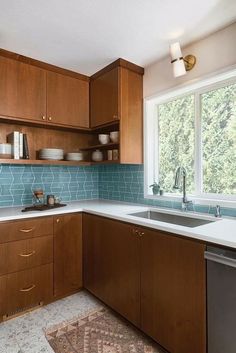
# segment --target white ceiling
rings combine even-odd
[[[0,47],[59,66],[90,75],[119,57],[129,60],[144,67],[164,56],[168,53],[169,43],[177,38],[182,44],[186,44],[217,30],[236,20],[236,0],[0,0]]]

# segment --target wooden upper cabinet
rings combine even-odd
[[[84,128],[89,128],[89,81],[82,80],[53,72],[47,71],[47,119],[49,123],[60,125],[64,125],[73,127]]]
[[[90,123],[92,128],[96,128],[108,124],[119,122],[120,138],[120,163],[127,164],[141,164],[143,161],[143,78],[144,69],[122,59],[118,60],[100,71],[91,77],[90,86]]]
[[[143,229],[141,253],[141,329],[153,338],[166,349],[172,353],[206,353],[206,290],[205,286],[206,280],[205,276],[204,245],[197,242],[177,237],[173,235],[154,230]]]
[[[120,124],[120,162],[124,164],[143,164],[143,76],[140,74],[131,70],[121,67],[120,70],[120,117],[121,115]]]
[[[54,296],[58,297],[72,293],[82,287],[82,218],[81,214],[67,214],[53,217],[54,223]]]
[[[90,85],[90,108],[91,112],[90,116],[91,122],[91,127],[95,127],[112,122],[120,118],[119,117],[118,97],[119,91],[118,85],[119,83],[119,68],[117,67],[91,80]]]
[[[14,60],[0,56],[0,116],[13,118],[37,121],[42,121],[42,117],[46,115],[46,73],[43,69]]]

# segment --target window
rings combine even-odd
[[[159,183],[164,191],[164,195],[168,197],[180,197],[181,191],[176,191],[173,187],[176,169],[181,166],[187,170],[187,194],[198,199],[236,201],[236,69],[234,71],[188,86],[179,89],[174,92],[169,92],[161,96],[146,100],[145,139],[145,191],[146,197],[152,197],[152,190],[148,187],[155,181]]]

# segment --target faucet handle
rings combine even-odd
[[[215,217],[218,217],[216,218],[221,217],[221,209],[220,205],[216,205],[215,212]]]

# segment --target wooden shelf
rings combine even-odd
[[[73,166],[87,166],[101,164],[117,164],[121,162],[118,160],[104,160],[99,162],[91,161],[92,162],[84,161],[68,161],[64,160],[60,161],[50,160],[34,160],[22,159],[18,160],[12,159],[0,159],[0,165],[2,164],[21,165],[54,165]]]
[[[92,161],[91,163],[92,165],[105,164],[118,164],[121,162],[118,160],[105,160],[98,162]]]
[[[18,160],[12,159],[0,159],[0,164],[11,164],[18,165],[16,164],[25,165],[63,165],[74,166],[72,165],[78,166],[82,166],[91,165],[91,162],[81,161],[69,161],[63,160],[59,161],[53,160],[36,160],[22,159]]]
[[[81,151],[87,151],[97,149],[104,149],[113,148],[117,148],[119,147],[119,143],[109,143],[107,144],[101,144],[90,146],[84,148],[80,148]]]

